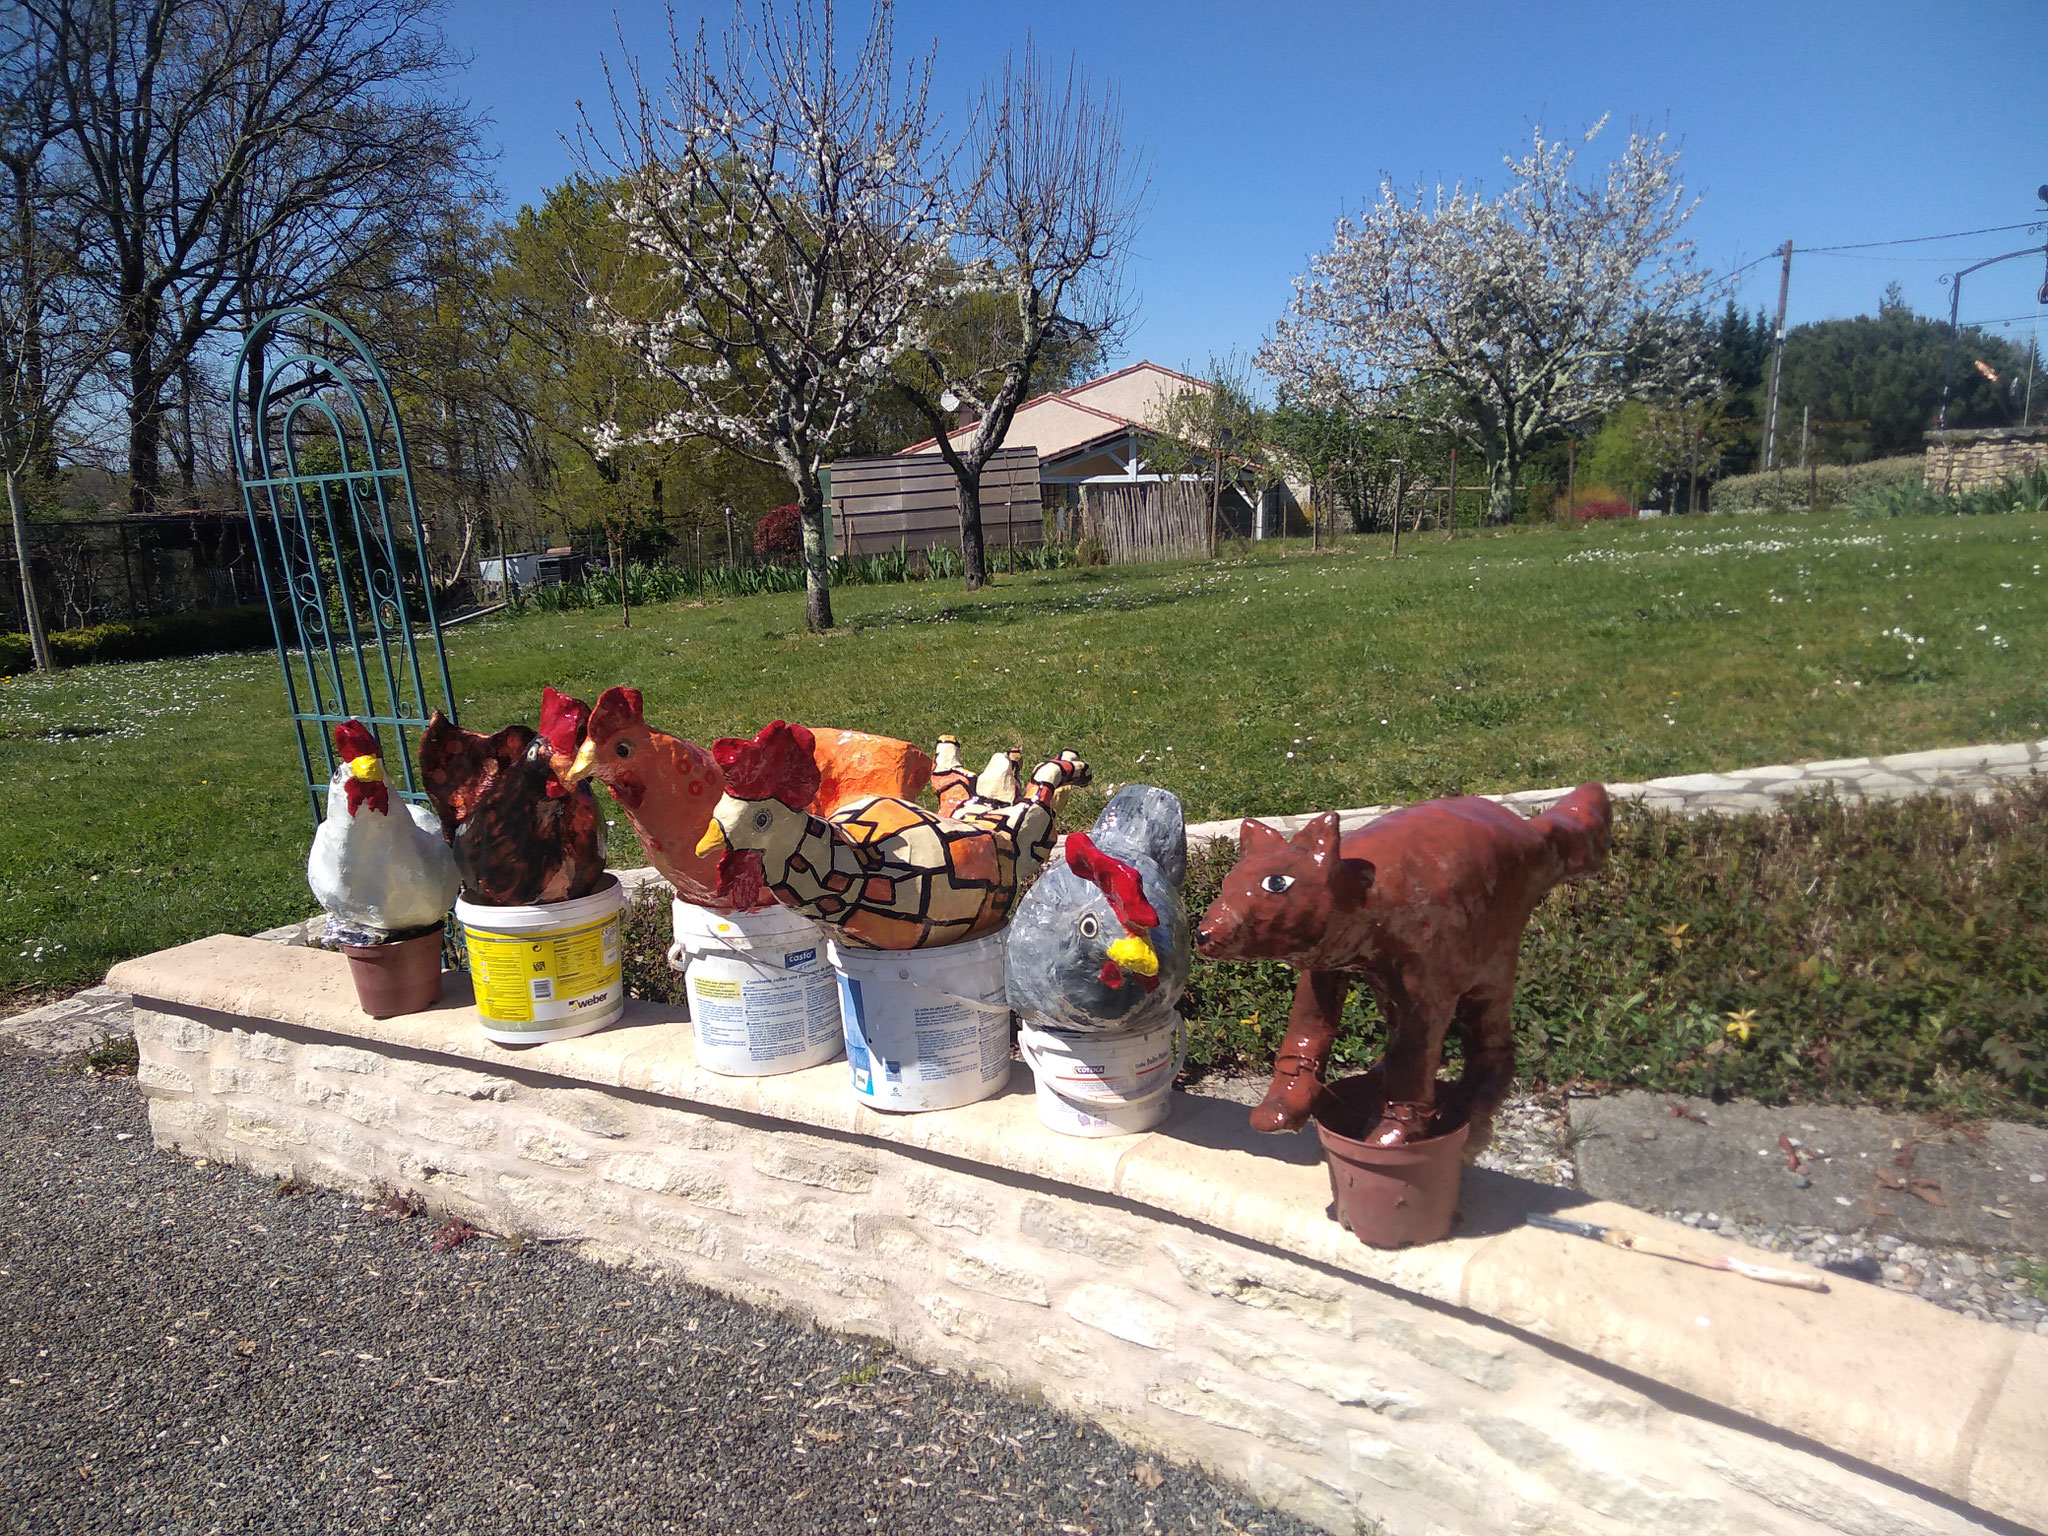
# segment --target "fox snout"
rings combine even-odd
[[[1214,960],[1229,957],[1238,925],[1213,911],[1202,920],[1195,933],[1195,947],[1202,958]]]

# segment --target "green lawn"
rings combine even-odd
[[[1014,743],[1033,756],[1071,744],[1095,764],[1099,785],[1145,779],[1181,793],[1193,819],[1324,807],[2041,736],[2048,716],[2044,517],[1869,520],[1827,515],[1516,530],[1405,542],[1398,562],[1375,540],[1313,559],[1299,543],[1216,564],[1065,571],[1010,578],[970,598],[954,584],[841,588],[834,597],[842,628],[825,638],[804,634],[800,594],[641,610],[628,631],[607,611],[482,621],[449,636],[463,723],[484,728],[535,717],[544,681],[588,698],[612,682],[641,686],[653,721],[704,742],[782,717],[929,739],[953,731],[973,759]],[[222,929],[249,931],[304,914],[303,860],[310,834],[273,657],[241,656],[91,668],[0,681],[0,996],[36,996],[92,983],[114,960]],[[629,830],[620,827],[613,862],[641,862]]]

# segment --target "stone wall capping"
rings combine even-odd
[[[1463,1422],[1491,1424],[1529,1396],[1539,1356],[1667,1417],[1718,1422],[1811,1460],[1857,1463],[1982,1530],[1970,1512],[2048,1530],[2048,1338],[2016,1334],[1840,1277],[1820,1296],[1527,1228],[1526,1214],[1544,1208],[1681,1242],[1703,1254],[1741,1250],[1715,1235],[1485,1170],[1467,1170],[1457,1236],[1416,1250],[1367,1249],[1331,1220],[1328,1179],[1311,1136],[1256,1137],[1232,1103],[1182,1096],[1158,1131],[1105,1141],[1063,1137],[1040,1126],[1027,1073],[993,1099],[952,1112],[890,1117],[855,1102],[841,1062],[782,1077],[738,1080],[700,1071],[681,1011],[634,1002],[619,1025],[585,1038],[512,1050],[482,1037],[465,977],[452,973],[436,1009],[383,1021],[362,1015],[340,954],[221,935],[117,965],[108,985],[134,994],[158,1140],[173,1144],[201,1134],[201,1097],[217,1093],[230,1159],[266,1169],[296,1167],[290,1145],[390,1145],[406,1128],[350,1108],[404,1084],[361,1071],[363,1058],[401,1064],[408,1081],[449,1071],[465,1091],[431,1106],[476,1117],[571,1112],[535,1130],[511,1117],[490,1171],[424,1135],[414,1149],[454,1175],[448,1204],[484,1212],[498,1199],[534,1229],[624,1246],[637,1224],[658,1254],[720,1268],[703,1282],[769,1299],[806,1288],[835,1297],[834,1326],[889,1333],[895,1300],[1000,1380],[1031,1358],[1048,1363],[1079,1410],[1132,1415],[1133,1435],[1159,1434],[1158,1406],[1195,1456],[1251,1477],[1239,1440],[1260,1442],[1261,1487],[1307,1487],[1352,1434],[1315,1430],[1303,1393],[1382,1448],[1390,1425],[1453,1424],[1457,1414],[1401,1415],[1447,1389],[1382,1377],[1399,1358],[1501,1408],[1466,1407]],[[1238,1341],[1249,1386],[1201,1350],[1251,1325],[1292,1329],[1291,1356],[1354,1367],[1368,1387],[1291,1384]],[[787,1206],[796,1232],[810,1200],[849,1203],[881,1200],[833,1238],[848,1248],[803,1252],[731,1222]],[[296,1042],[299,1092],[271,1093],[276,1070],[200,1070],[243,1059],[262,1036]],[[753,1152],[644,1151],[670,1143],[618,1139],[665,1116],[710,1149],[746,1138]],[[916,1191],[962,1180],[963,1216],[914,1223]],[[1381,1448],[1360,1463],[1382,1491],[1425,1463]],[[1048,1246],[1011,1252],[1051,1226],[1027,1201],[1078,1202]],[[1139,1356],[1166,1363],[1150,1382],[1118,1399],[1114,1384]],[[1524,1441],[1503,1431],[1469,1440],[1472,1457]],[[337,1151],[320,1173],[345,1179],[350,1158]],[[1410,1321],[1372,1321],[1374,1296]],[[697,1185],[666,1175],[702,1158]],[[484,1146],[483,1120],[459,1128]]]
[[[1684,815],[1737,814],[1774,809],[1778,801],[1802,790],[1832,787],[1846,798],[1891,799],[1938,791],[1983,790],[1987,782],[2048,770],[2048,740],[1935,749],[1873,758],[1850,758],[1686,774],[1646,781],[1607,783],[1613,800]],[[1574,785],[1483,796],[1530,816],[1539,813],[1569,794]],[[1192,848],[1237,839],[1242,818],[1191,824],[1186,832]],[[1343,832],[1355,830],[1398,807],[1372,806],[1339,811]],[[1310,814],[1257,817],[1290,837],[1309,822]]]

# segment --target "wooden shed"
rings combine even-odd
[[[940,544],[960,547],[957,484],[952,470],[940,455],[845,458],[829,467],[829,493],[836,554],[867,554],[898,549],[921,551]],[[981,518],[985,546],[1034,545],[1043,541],[1038,451],[1030,447],[1007,447],[998,451],[981,477]]]

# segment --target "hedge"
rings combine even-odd
[[[1713,484],[1709,508],[1716,513],[1744,513],[1806,510],[1810,491],[1809,471],[1788,465],[1781,476],[1777,471],[1728,477]],[[1907,482],[1922,482],[1925,471],[1924,455],[1907,455],[1845,466],[1821,464],[1812,475],[1818,509],[1843,506],[1874,490]]]
[[[232,608],[195,611],[52,632],[48,636],[53,664],[61,667],[111,661],[139,661],[224,651],[258,649],[273,645],[274,639],[268,608],[260,604]],[[0,676],[30,671],[34,666],[31,642],[26,634],[0,634]]]

